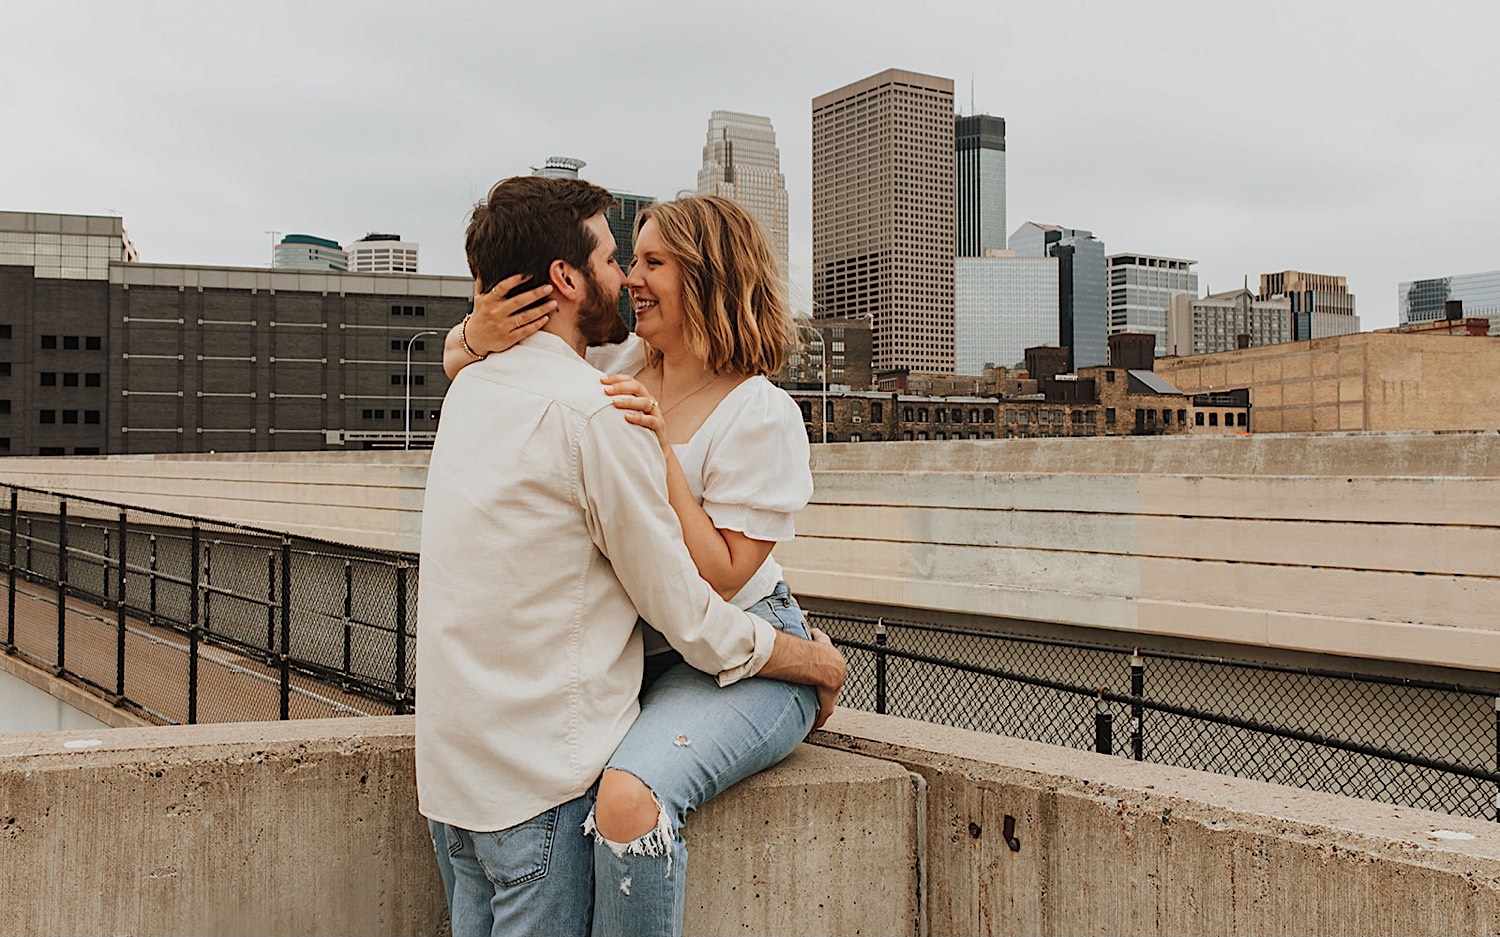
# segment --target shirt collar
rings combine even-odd
[[[522,341],[520,345],[553,354],[561,355],[576,360],[580,357],[568,342],[555,334],[544,331],[538,331]]]

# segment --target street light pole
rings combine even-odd
[[[411,439],[411,354],[414,343],[418,338],[429,335],[438,335],[442,333],[434,330],[425,330],[414,334],[406,342],[405,396],[405,407],[404,411],[405,425],[405,436],[404,449],[409,451]]]
[[[828,441],[827,434],[828,375],[828,365],[826,345],[821,330],[814,325],[814,334],[817,339],[820,351],[822,388],[820,402],[822,408],[820,421],[822,429],[821,434],[821,440],[824,444]]]

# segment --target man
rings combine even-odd
[[[455,934],[585,934],[589,930],[594,842],[582,832],[593,784],[636,714],[642,661],[637,613],[654,624],[690,664],[727,684],[755,675],[817,686],[825,719],[844,677],[844,662],[832,645],[797,639],[723,602],[697,574],[667,499],[662,453],[651,433],[624,421],[581,356],[585,348],[625,337],[616,302],[623,280],[603,211],[614,202],[605,190],[578,180],[519,177],[500,182],[473,214],[466,245],[471,269],[484,291],[514,271],[551,285],[556,306],[545,327],[510,350],[465,368],[447,395],[430,465],[423,525],[418,649],[417,777],[421,812],[430,820]]]

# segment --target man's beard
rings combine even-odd
[[[591,347],[622,342],[629,336],[629,328],[618,313],[618,296],[610,297],[602,289],[593,275],[586,272],[584,276],[586,283],[586,294],[578,316],[578,328],[587,345]]]

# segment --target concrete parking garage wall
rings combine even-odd
[[[803,596],[933,612],[968,614],[1471,669],[1500,668],[1500,433],[1476,432],[962,441],[814,446],[815,498],[798,517],[798,538],[776,550],[792,587]],[[0,460],[0,479],[384,548],[417,549],[426,456],[425,452]]]
[[[1500,932],[1500,825],[1337,797],[843,710],[784,764],[737,786],[693,816],[686,931],[706,934],[1483,934]],[[435,934],[444,933],[441,895],[425,827],[414,811],[411,717],[389,717],[0,736],[0,933]]]

